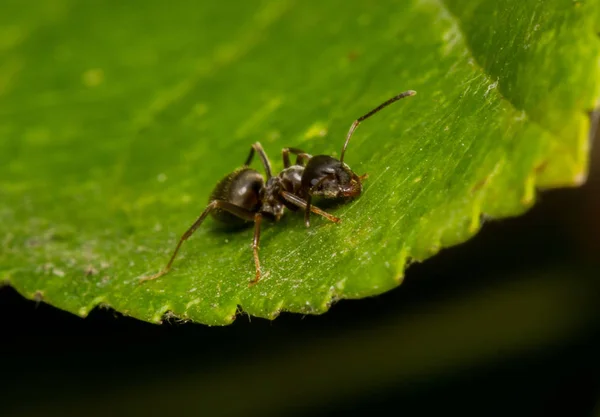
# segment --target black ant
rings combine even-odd
[[[335,223],[339,223],[340,219],[312,205],[312,197],[317,196],[333,199],[347,199],[359,196],[362,191],[362,182],[368,175],[357,176],[343,161],[346,149],[352,135],[360,123],[387,106],[402,98],[415,95],[416,91],[408,90],[388,100],[358,119],[351,125],[341,152],[339,160],[327,155],[312,156],[296,148],[283,148],[282,153],[284,168],[277,176],[273,176],[269,159],[259,142],[253,144],[244,166],[236,170],[219,181],[210,196],[208,205],[199,217],[181,237],[166,267],[156,274],[148,277],[143,277],[139,281],[146,281],[158,278],[169,272],[182,243],[190,237],[210,214],[218,221],[233,226],[240,226],[254,221],[254,236],[252,244],[256,275],[249,285],[257,284],[261,276],[259,256],[258,254],[261,222],[264,217],[277,221],[282,217],[285,208],[293,211],[304,210],[305,226],[310,227],[310,213],[319,215]],[[259,172],[249,167],[256,152],[260,158],[267,176],[266,182]],[[296,155],[296,163],[292,166],[289,154]]]

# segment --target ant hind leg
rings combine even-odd
[[[257,216],[258,214],[223,200],[214,200],[208,205],[198,218],[180,238],[167,265],[160,271],[153,275],[140,278],[139,283],[156,279],[161,277],[169,272],[178,252],[184,241],[190,238],[203,222],[211,211],[218,209],[224,210],[236,216],[249,221],[257,221]],[[257,249],[255,249],[255,262],[258,262],[258,256]],[[259,243],[255,233],[256,246]],[[259,278],[259,270],[257,265],[257,273]],[[260,217],[257,222],[260,226]]]
[[[259,142],[255,142],[251,147],[250,152],[245,162],[244,166],[249,166],[253,159],[255,151],[258,153],[266,173],[267,178],[271,178],[272,174],[271,164],[262,146]]]
[[[262,216],[260,213],[256,213],[254,217],[254,234],[252,248],[253,246],[253,255],[255,263],[255,279],[251,281],[248,286],[252,286],[260,280],[261,276],[260,263],[258,251],[259,251],[260,229],[261,224],[262,220]]]

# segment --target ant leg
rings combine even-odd
[[[260,229],[262,219],[262,215],[260,213],[256,213],[254,217],[254,234],[252,248],[253,246],[253,255],[255,263],[256,274],[254,280],[250,281],[249,286],[256,284],[261,278],[260,263],[258,251],[259,251]]]
[[[297,156],[296,165],[305,166],[306,162],[313,156],[301,150],[296,148],[284,148],[282,151],[282,155],[284,164],[284,168],[290,167],[290,163],[289,154],[291,153]]]
[[[308,161],[312,158],[312,155],[305,153],[301,153],[297,155],[296,164],[304,167]]]
[[[282,191],[281,195],[285,200],[298,207],[303,209],[307,212],[312,212],[325,218],[330,221],[336,223],[340,223],[342,220],[322,210],[317,207],[312,205],[309,207],[307,202],[299,197],[291,193],[286,191]]]
[[[272,177],[272,172],[270,163],[268,158],[262,146],[259,142],[255,142],[252,146],[249,154],[244,165],[249,166],[252,161],[255,151],[258,153],[266,173],[267,179]]]
[[[330,174],[323,177],[314,185],[308,190],[306,201],[305,218],[305,224],[307,228],[310,227],[310,214],[312,210],[311,202],[312,198],[313,190],[320,186],[324,181],[330,179],[335,176],[332,174]]]
[[[282,156],[284,167],[285,168],[289,168],[291,164],[290,165],[289,152],[289,148],[284,148],[282,151]]]
[[[222,209],[236,216],[249,221],[255,220],[255,213],[233,204],[226,201],[218,200],[213,200],[206,208],[198,218],[186,232],[181,237],[167,265],[159,272],[151,276],[143,277],[139,280],[140,284],[142,282],[156,279],[164,275],[169,272],[177,254],[183,242],[187,240],[198,228],[200,226],[211,211],[217,209]]]
[[[305,222],[305,225],[308,229],[310,226],[310,217],[311,209],[313,206],[311,205],[312,195],[309,190],[309,193],[307,194],[305,210],[305,214],[304,218]]]

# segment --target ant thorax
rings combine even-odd
[[[282,196],[282,192],[285,191],[297,195],[300,189],[302,175],[304,171],[304,167],[299,165],[294,165],[284,169],[278,175],[268,179],[263,189],[261,213],[269,215],[275,218],[275,220],[279,220],[283,214],[286,207],[296,212],[297,207],[289,204]]]
[[[304,172],[304,166],[298,165],[293,165],[289,167],[284,169],[279,173],[278,177],[280,180],[281,186],[283,191],[287,191],[291,193],[296,195],[299,193],[301,186],[301,182],[302,176]]]

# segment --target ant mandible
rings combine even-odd
[[[278,175],[273,176],[269,159],[259,142],[253,144],[244,166],[236,170],[219,181],[210,196],[208,205],[199,217],[181,237],[167,265],[157,274],[141,278],[140,282],[156,279],[168,273],[181,246],[198,228],[210,213],[217,221],[230,225],[236,226],[254,222],[254,236],[252,244],[256,274],[249,286],[257,283],[261,276],[259,254],[258,254],[261,224],[263,217],[277,221],[283,216],[285,207],[291,211],[304,210],[305,226],[310,227],[310,213],[319,215],[337,224],[341,220],[311,204],[313,196],[335,199],[356,197],[362,193],[362,182],[368,175],[357,176],[343,160],[350,139],[360,123],[387,106],[402,98],[416,95],[415,91],[409,90],[391,98],[358,119],[351,125],[341,152],[339,160],[327,155],[312,156],[296,148],[283,148],[282,153],[284,168]],[[259,172],[249,167],[256,152],[260,158],[266,174],[266,182]],[[290,162],[290,154],[296,155],[296,162],[293,166]]]

